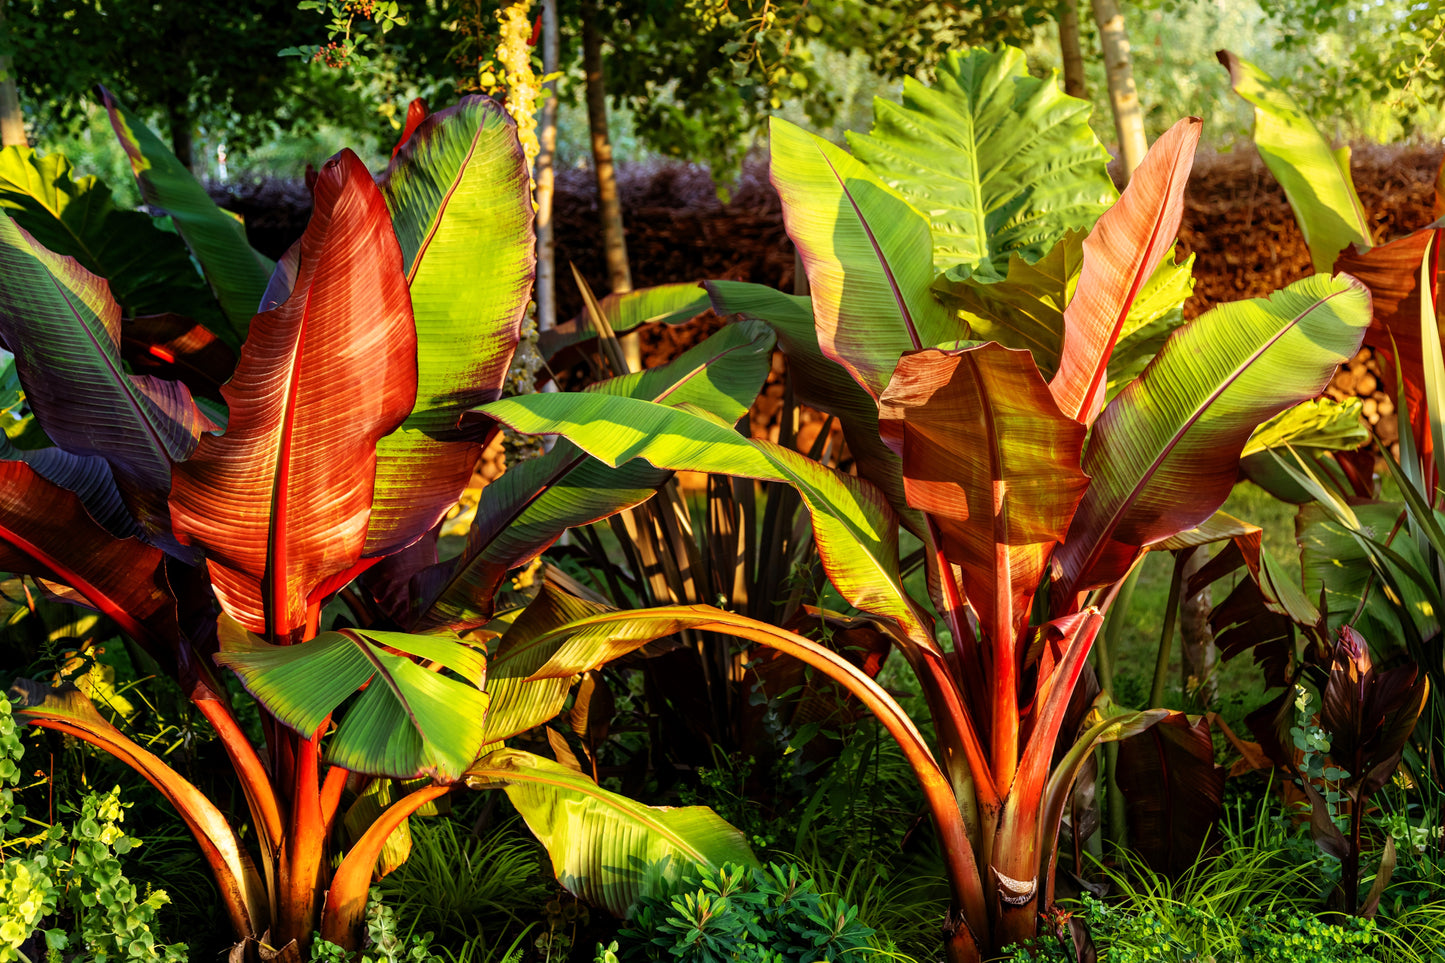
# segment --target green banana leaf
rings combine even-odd
[[[819,345],[826,356],[843,365],[874,398],[882,393],[900,356],[906,351],[955,341],[962,333],[961,327],[932,295],[931,241],[927,219],[858,160],[826,141],[775,117],[770,128],[772,181],[782,199],[784,222],[808,273]]]
[[[171,313],[188,317],[213,330],[224,325],[218,305],[200,274],[196,271],[186,247],[176,234],[161,229],[144,213],[116,208],[109,188],[93,176],[76,177],[70,161],[61,154],[40,155],[30,148],[12,146],[0,151],[0,208],[40,243],[57,254],[75,257],[85,269],[105,279],[127,317]]]
[[[1121,577],[1143,547],[1203,522],[1219,508],[1236,482],[1239,453],[1259,423],[1290,406],[1320,394],[1341,362],[1356,353],[1370,318],[1368,293],[1350,277],[1315,275],[1266,298],[1222,305],[1180,329],[1141,376],[1104,409],[1090,436],[1082,468],[1093,479],[1078,508],[1066,540],[1056,556],[1068,592],[1110,583]]]
[[[336,731],[326,742],[326,760],[354,772],[403,778],[428,775],[443,783],[458,780],[483,746],[483,724],[490,697],[482,689],[486,672],[483,654],[454,637],[352,629],[323,633],[297,645],[273,646],[224,615],[220,624],[221,649],[215,662],[236,672],[245,688],[281,722],[309,739],[343,703],[365,685],[365,690],[346,710]],[[414,656],[454,672],[460,680],[420,665],[405,656]]]
[[[821,353],[810,298],[786,294],[765,285],[732,281],[706,281],[713,309],[722,316],[734,315],[767,323],[777,335],[778,345],[788,360],[788,374],[798,401],[839,418],[848,447],[858,465],[859,474],[883,490],[894,508],[907,520],[908,511],[902,488],[900,459],[879,437],[877,402],[851,378],[847,370]]]
[[[1108,155],[1089,126],[1090,103],[1062,94],[1053,77],[1031,77],[1022,50],[1002,46],[951,51],[938,67],[932,88],[905,78],[902,106],[881,98],[874,100],[875,124],[869,135],[847,134],[854,155],[928,217],[933,231],[933,265],[941,272],[962,264],[978,275],[1003,277],[1014,253],[1026,264],[1040,261],[1069,230],[1087,231],[1118,195],[1107,172]]]
[[[1352,243],[1365,250],[1373,244],[1368,218],[1356,192],[1350,172],[1350,147],[1331,148],[1318,128],[1302,110],[1285,86],[1251,63],[1227,51],[1220,51],[1217,57],[1230,74],[1231,85],[1242,98],[1255,106],[1255,144],[1264,162],[1284,190],[1306,240],[1316,273],[1330,273],[1338,254]]]
[[[643,895],[658,895],[682,875],[698,866],[716,866],[729,862],[756,865],[756,860],[741,833],[705,807],[650,807],[600,788],[593,780],[560,764],[525,752],[507,749],[490,753],[468,769],[467,783],[476,789],[501,788],[550,854],[558,881],[578,897],[623,917]]]
[[[672,477],[672,471],[638,462],[612,467],[598,462],[573,445],[562,441],[546,454],[512,467],[483,491],[462,558],[438,566],[430,577],[436,581],[425,599],[431,605],[416,626],[420,628],[446,627],[457,631],[482,625],[490,617],[495,593],[507,571],[536,557],[569,528],[595,522],[643,502]],[[755,322],[728,326],[668,364],[590,386],[594,396],[629,396],[669,404],[693,404],[730,423],[742,418],[764,382],[771,364],[772,333],[764,324]]]
[[[639,457],[659,468],[697,471],[783,482],[797,488],[811,517],[820,554],[834,585],[851,604],[895,622],[907,638],[920,645],[933,646],[922,615],[903,591],[899,578],[897,519],[880,492],[865,483],[827,468],[777,444],[744,438],[729,426],[692,407],[673,408],[643,400],[584,393],[552,393],[505,399],[486,406],[482,411],[520,432],[531,434],[559,434],[609,465],[618,466]]]
[[[510,625],[496,644],[487,666],[487,690],[491,698],[484,735],[487,745],[499,744],[506,739],[536,727],[554,718],[562,711],[574,681],[573,674],[541,678],[533,677],[568,640],[569,636],[552,631],[571,622],[606,611],[606,607],[560,592],[545,581],[537,596]]]
[[[706,312],[710,306],[707,294],[698,283],[684,282],[650,287],[627,292],[613,292],[597,300],[597,308],[616,335],[630,332],[645,323],[677,324],[687,322]],[[566,348],[593,340],[596,335],[585,309],[576,317],[538,335],[538,349],[544,358],[552,359]]]
[[[380,183],[401,248],[416,328],[418,383],[414,408],[404,423],[378,444],[374,499],[364,556],[386,556],[413,542],[440,521],[466,487],[481,452],[481,440],[458,431],[463,412],[500,396],[520,334],[521,322],[531,295],[535,259],[528,172],[512,121],[497,103],[475,96],[425,118],[395,156]]]
[[[249,247],[241,221],[216,206],[204,189],[155,134],[102,86],[99,91],[120,144],[128,157],[146,203],[171,217],[179,234],[200,265],[224,316],[227,325],[214,332],[235,350],[245,341],[251,318],[259,309],[274,263]]]

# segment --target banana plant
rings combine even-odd
[[[173,365],[126,367],[127,337],[210,329],[179,317],[163,323],[117,301],[116,292],[146,290],[117,258],[57,201],[94,188],[69,178],[11,178],[9,196],[37,193],[0,220],[0,331],[42,445],[0,449],[0,569],[32,577],[57,598],[95,609],[172,673],[225,748],[248,808],[248,829],[104,717],[79,689],[18,682],[19,719],[88,741],[141,773],[180,811],[212,870],[238,943],[232,959],[303,959],[313,934],[355,950],[369,882],[404,850],[406,821],[458,787],[504,788],[548,848],[565,885],[618,912],[688,863],[751,860],[742,836],[706,809],[656,810],[612,794],[552,761],[506,747],[507,739],[559,713],[572,678],[528,687],[527,619],[496,610],[506,571],[533,559],[565,530],[641,503],[672,475],[649,466],[608,467],[566,443],[510,472],[488,491],[461,556],[438,560],[434,532],[468,482],[496,422],[468,414],[501,394],[533,283],[532,213],[525,162],[512,121],[492,102],[476,97],[422,119],[378,180],[350,150],[331,158],[314,177],[314,213],[302,238],[273,268],[247,247],[236,223],[209,202],[154,136],[107,96],[107,105],[149,202],[172,217],[218,304],[211,344],[237,345],[233,372],[197,362],[188,368],[216,397],[195,395]],[[774,335],[757,323],[731,326],[671,365],[596,385],[594,394],[739,418],[767,375]],[[248,730],[220,674],[233,671],[259,709],[260,729]],[[53,252],[20,222],[48,225]],[[46,170],[30,154],[11,158],[27,170]]]
[[[1079,247],[1077,278],[1063,290],[1061,315],[1045,330],[1058,357],[1047,377],[1029,349],[975,339],[971,321],[934,294],[957,280],[939,266],[966,254],[971,274],[1005,286],[1013,275],[983,264],[1042,264],[1077,229],[1076,210],[1051,220],[1048,191],[1039,192],[1039,209],[995,199],[983,180],[1000,177],[1022,199],[1031,180],[1009,165],[1036,163],[1019,149],[1079,114],[1049,108],[1054,94],[1027,78],[1018,52],[953,53],[943,68],[952,99],[908,83],[908,107],[888,132],[887,152],[851,154],[776,118],[771,127],[771,174],[812,289],[811,301],[721,282],[709,286],[720,309],[771,322],[799,384],[842,420],[859,476],[843,476],[693,410],[559,393],[501,400],[481,409],[519,431],[560,435],[608,464],[719,472],[794,485],[810,515],[822,563],[843,599],[887,625],[919,680],[937,736],[931,745],[895,700],[845,660],[802,637],[713,606],[673,606],[581,618],[555,629],[582,644],[601,637],[628,644],[691,627],[724,633],[795,655],[855,693],[899,741],[928,799],[951,881],[952,905],[942,925],[948,960],[977,962],[1035,934],[1037,918],[1050,902],[1059,824],[1075,774],[1098,743],[1141,732],[1170,713],[1097,707],[1079,739],[1061,744],[1061,723],[1116,588],[1150,547],[1207,525],[1232,488],[1244,445],[1261,422],[1320,393],[1341,361],[1355,353],[1369,319],[1369,294],[1349,276],[1311,278],[1266,298],[1224,305],[1173,331],[1137,378],[1109,392],[1110,365],[1133,306],[1172,248],[1200,122],[1183,119],[1155,144],[1126,191],[1098,217]],[[899,578],[899,528],[906,528],[923,543],[933,618]],[[955,177],[974,188],[922,213],[921,182]],[[1003,227],[1015,209],[1047,236],[1012,239]],[[995,329],[1037,334],[1041,326],[1002,310]],[[548,673],[586,669],[585,658],[568,658],[568,642]],[[965,247],[960,224],[977,237],[1006,244]],[[939,213],[952,219],[939,242],[929,218]]]

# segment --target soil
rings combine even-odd
[[[727,202],[722,201],[705,169],[673,162],[624,165],[619,180],[635,287],[709,278],[745,280],[793,290],[795,253],[784,231],[779,200],[768,182],[764,161],[750,162]],[[1179,239],[1182,253],[1196,255],[1194,295],[1184,307],[1190,318],[1221,302],[1263,296],[1311,273],[1309,254],[1284,194],[1251,146],[1236,151],[1198,156],[1188,188]],[[1423,227],[1435,219],[1435,182],[1445,150],[1434,146],[1362,147],[1353,151],[1352,174],[1378,243]],[[608,289],[599,236],[595,183],[588,168],[559,171],[555,209],[559,278],[567,278],[572,263],[600,296]],[[245,217],[251,242],[270,257],[278,257],[303,230],[309,213],[309,194],[302,184],[280,181],[211,187],[217,201]],[[1387,442],[1394,441],[1393,404],[1379,389],[1378,371],[1368,352],[1363,352],[1337,376],[1331,394],[1367,397],[1367,414]],[[642,331],[643,360],[649,365],[665,362],[721,325],[721,318],[705,316],[687,324]],[[777,435],[776,415],[784,392],[780,365],[775,370],[751,415],[755,436]],[[581,310],[581,299],[570,282],[559,283],[559,317],[571,317]],[[800,422],[805,432],[820,419],[806,412]]]

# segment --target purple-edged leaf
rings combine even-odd
[[[516,347],[534,276],[535,249],[527,168],[514,125],[499,105],[483,97],[467,97],[455,106],[428,116],[399,150],[380,182],[400,245],[415,323],[418,378],[414,406],[403,424],[378,444],[374,503],[364,551],[368,557],[385,556],[410,544],[439,522],[467,485],[482,449],[482,440],[457,429],[463,412],[499,397]]]
[[[73,454],[103,457],[111,464],[125,501],[149,537],[167,544],[170,526],[166,498],[171,486],[172,465],[190,457],[202,432],[212,428],[183,384],[125,372],[121,354],[121,313],[106,284],[71,258],[58,256],[45,249],[7,217],[0,217],[0,336],[15,355],[16,369],[37,418],[53,442]]]

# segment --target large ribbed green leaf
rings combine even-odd
[[[93,176],[75,177],[70,161],[60,154],[42,156],[29,148],[12,146],[0,151],[0,208],[43,245],[59,255],[75,257],[85,269],[107,280],[113,296],[127,316],[176,313],[213,328],[223,324],[218,305],[178,236],[157,227],[152,219],[141,212],[121,210],[114,205],[110,189]]]
[[[559,434],[609,465],[620,466],[639,457],[659,468],[698,471],[789,483],[798,490],[811,516],[820,555],[835,586],[852,605],[895,621],[906,635],[921,645],[933,645],[919,613],[902,588],[899,578],[897,518],[880,491],[865,482],[832,470],[776,444],[745,438],[730,427],[693,408],[673,408],[647,401],[582,393],[553,393],[506,399],[485,407],[485,413],[526,434]]]
[[[1229,494],[1237,475],[1239,454],[1254,429],[1269,417],[1322,391],[1340,363],[1356,352],[1370,319],[1368,292],[1350,277],[1316,275],[1266,298],[1222,305],[1176,331],[1145,373],[1109,403],[1093,427],[1082,469],[1093,479],[1078,509],[1064,545],[1055,554],[1069,592],[1109,583],[1122,576],[1142,547],[1207,520]]]
[[[951,342],[961,335],[961,328],[929,291],[933,276],[928,220],[855,158],[826,141],[776,117],[770,127],[771,179],[781,198],[786,229],[796,246],[808,275],[819,343],[824,354],[843,365],[873,397],[882,393],[902,352]]]
[[[1062,94],[1053,78],[1031,77],[1022,50],[1004,46],[951,52],[939,66],[932,88],[909,78],[904,81],[903,106],[875,97],[875,124],[869,135],[848,134],[854,154],[928,217],[933,229],[932,263],[939,272],[960,264],[971,266],[976,274],[1004,275],[1013,252],[1030,264],[1042,258],[1068,230],[1087,230],[1118,195],[1105,168],[1110,158],[1089,127],[1090,103]]]
[[[501,788],[549,853],[558,882],[580,898],[622,916],[644,895],[659,895],[680,876],[700,866],[717,866],[727,862],[757,864],[744,836],[706,807],[651,807],[600,788],[593,780],[558,763],[518,750],[499,750],[481,758],[468,771],[467,782],[476,789]]]
[[[366,556],[389,555],[416,540],[439,521],[461,494],[481,453],[480,439],[462,434],[457,428],[463,411],[499,397],[520,335],[520,323],[530,296],[535,260],[528,172],[514,124],[500,106],[487,98],[469,97],[452,107],[426,117],[400,149],[380,182],[403,254],[416,328],[418,379],[415,406],[404,424],[378,444],[374,502],[365,551]]]
[[[356,629],[321,633],[313,639],[296,645],[273,645],[248,632],[233,620],[222,618],[219,664],[234,670],[249,692],[277,719],[305,737],[312,737],[337,708],[365,684],[365,691],[347,707],[336,732],[327,738],[326,755],[329,762],[355,772],[403,778],[427,775],[445,783],[458,779],[483,745],[483,723],[490,697],[482,689],[486,671],[484,655],[453,636],[419,635]],[[413,656],[442,666],[459,676],[460,680],[420,665],[405,656]]]
[[[203,188],[152,131],[103,87],[99,90],[120,144],[127,154],[146,203],[171,216],[177,230],[201,266],[228,324],[216,333],[235,349],[245,340],[251,318],[257,312],[274,263],[249,247],[241,221],[216,206]]]
[[[491,615],[493,597],[507,571],[536,557],[569,528],[598,521],[647,500],[673,473],[639,461],[610,468],[565,441],[544,455],[514,466],[483,490],[465,551],[458,561],[439,566],[438,588],[432,593],[436,601],[420,624],[424,626],[444,626],[459,630],[480,625]],[[591,386],[593,394],[623,396],[672,405],[693,404],[730,423],[742,418],[763,384],[770,366],[773,335],[760,321],[726,327],[668,364]]]
[[[1356,193],[1350,171],[1350,147],[1331,148],[1319,129],[1303,111],[1285,86],[1252,64],[1227,51],[1220,51],[1217,58],[1229,70],[1232,88],[1255,107],[1254,141],[1262,159],[1282,186],[1306,240],[1316,272],[1329,273],[1338,254],[1352,243],[1367,249],[1373,244],[1368,218]]]
[[[1369,502],[1351,505],[1349,517],[1338,517],[1328,506],[1314,503],[1301,506],[1296,525],[1300,551],[1302,587],[1307,597],[1324,601],[1330,632],[1348,623],[1383,644],[1409,637],[1399,623],[1401,618],[1412,619],[1420,636],[1428,638],[1439,628],[1429,601],[1403,567],[1370,551],[1371,540],[1388,546],[1393,555],[1418,575],[1434,578],[1414,541],[1395,527],[1401,524],[1405,506],[1399,503]],[[1381,578],[1380,569],[1389,571],[1393,585]],[[1386,592],[1402,591],[1403,598],[1393,599]]]
[[[213,427],[197,407],[188,390],[180,383],[127,374],[120,355],[121,313],[104,280],[93,275],[72,258],[57,256],[44,248],[6,216],[0,215],[0,336],[15,356],[15,365],[27,399],[49,437],[69,453],[102,457],[111,465],[127,505],[149,535],[173,550],[166,499],[170,490],[172,466],[190,457],[203,431]]]

